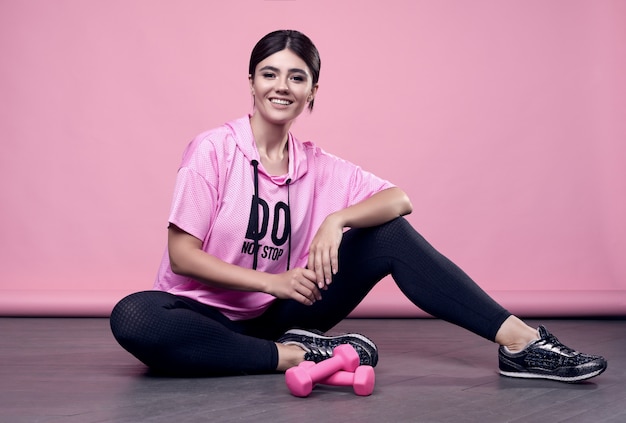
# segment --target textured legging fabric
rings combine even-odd
[[[417,306],[427,313],[465,328],[489,340],[494,340],[497,330],[511,314],[494,301],[458,267],[438,252],[402,217],[380,226],[362,229],[351,229],[345,233],[339,251],[339,269],[327,291],[322,291],[323,299],[310,307],[291,300],[276,300],[261,317],[243,321],[231,321],[214,308],[190,299],[159,291],[148,291],[132,294],[120,301],[112,311],[111,326],[114,335],[122,346],[156,372],[181,375],[213,375],[266,373],[275,371],[278,361],[278,351],[273,341],[290,328],[297,327],[327,331],[347,316],[382,278],[390,274],[402,292]]]

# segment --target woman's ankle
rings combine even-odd
[[[495,338],[495,342],[502,346],[506,347],[511,352],[517,352],[523,350],[531,343],[540,338],[537,330],[531,327],[515,316],[511,315],[503,323],[497,333]]]
[[[283,372],[292,367],[294,367],[301,363],[304,359],[305,351],[297,346],[295,345],[285,345],[280,343],[276,343],[278,351],[278,364],[276,370],[282,372]]]

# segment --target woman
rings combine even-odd
[[[546,378],[574,382],[598,375],[607,367],[603,357],[581,354],[566,347],[542,327],[534,330],[496,303],[455,265],[432,248],[402,217],[413,210],[409,199],[400,188],[324,151],[309,142],[299,142],[288,130],[305,108],[312,110],[318,87],[320,60],[317,49],[305,35],[296,31],[275,31],[262,38],[252,50],[249,68],[249,83],[254,102],[254,113],[199,135],[189,144],[179,170],[169,222],[167,251],[163,258],[153,291],[134,293],[116,304],[111,316],[111,328],[118,342],[154,371],[177,375],[218,375],[283,371],[305,360],[320,361],[330,356],[333,346],[349,342],[359,353],[362,364],[376,365],[379,356],[374,342],[359,334],[323,335],[351,312],[379,280],[390,273],[404,294],[424,311],[458,325],[499,344],[500,373],[508,376]]]

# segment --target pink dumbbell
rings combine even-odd
[[[292,394],[299,397],[306,397],[311,393],[314,384],[324,379],[341,370],[354,372],[359,365],[360,361],[358,354],[352,346],[348,344],[343,344],[334,348],[332,357],[314,365],[308,368],[298,366],[288,369],[285,374],[285,378],[287,386]]]
[[[375,374],[373,366],[361,365],[353,372],[343,371],[339,371],[319,381],[318,384],[338,386],[352,386],[356,395],[365,396],[371,395],[374,389],[375,381]],[[309,361],[305,361],[300,363],[299,367],[309,368],[316,365],[314,362]]]

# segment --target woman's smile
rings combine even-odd
[[[270,98],[270,102],[277,105],[284,106],[288,106],[292,104],[294,102],[292,101],[287,99],[279,98],[273,97],[275,98]]]

